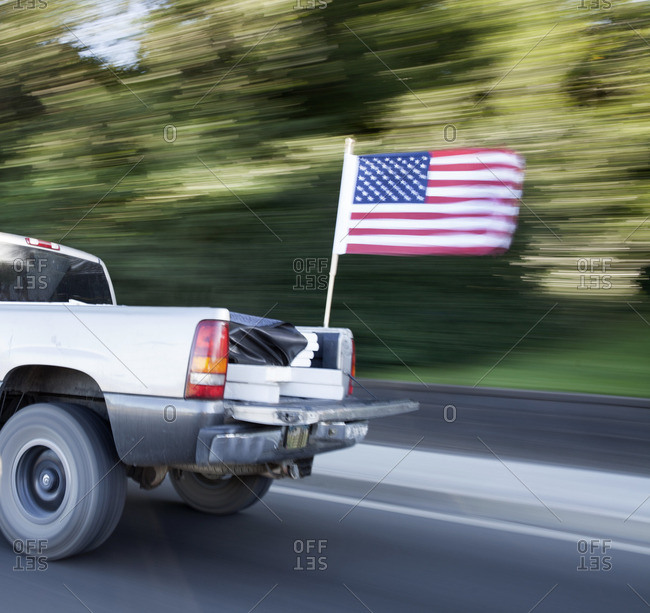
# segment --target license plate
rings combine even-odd
[[[309,436],[309,425],[300,425],[298,426],[291,426],[287,428],[285,443],[285,447],[288,449],[299,449],[304,448],[307,444]]]

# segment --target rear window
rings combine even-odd
[[[37,302],[67,302],[72,299],[91,304],[113,304],[108,282],[101,264],[63,254],[25,246],[6,244],[0,244],[0,301]]]

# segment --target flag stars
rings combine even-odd
[[[381,202],[409,203],[424,202],[426,198],[427,177],[429,154],[399,154],[372,156],[359,156],[359,168],[355,190],[355,203],[366,204]]]

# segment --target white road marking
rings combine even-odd
[[[642,524],[646,531],[650,522],[650,500],[643,504],[650,494],[650,477],[514,460],[503,457],[498,459],[486,452],[485,457],[414,450],[404,459],[405,449],[367,444],[362,444],[335,453],[316,456],[313,474],[346,479],[404,487],[457,497],[470,497],[505,503],[541,506],[539,500],[562,517],[562,513],[587,513],[616,522]],[[491,446],[495,453],[499,454],[498,446]]]
[[[302,489],[285,487],[276,485],[271,489],[271,493],[336,503],[347,506],[351,508],[355,506],[385,512],[426,519],[507,532],[529,536],[575,543],[582,540],[591,541],[602,540],[602,534],[581,534],[534,526],[530,526],[498,520],[454,515],[386,503],[376,502],[367,499],[360,501],[352,497],[329,494]],[[636,544],[612,539],[612,551],[620,550],[645,555],[650,555],[650,546]]]

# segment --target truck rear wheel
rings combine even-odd
[[[114,530],[122,514],[126,493],[126,478],[124,469],[116,456],[111,435],[103,421],[89,409],[73,405],[53,404],[36,404],[18,411],[0,431],[0,529],[17,551],[57,559],[93,549],[106,540]]]
[[[261,499],[266,493],[270,487],[272,479],[260,475],[230,476],[214,476],[177,469],[173,469],[170,473],[172,485],[183,501],[196,510],[217,515],[226,515],[233,514],[250,506]]]

